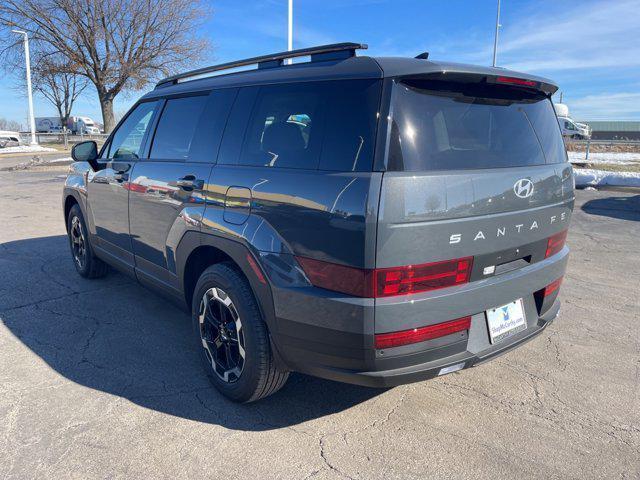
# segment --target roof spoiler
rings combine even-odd
[[[410,79],[415,78],[446,80],[454,82],[465,83],[476,83],[499,84],[538,91],[550,96],[556,92],[559,87],[551,81],[544,78],[507,70],[501,73],[499,69],[492,69],[491,73],[484,71],[474,71],[463,67],[459,70],[455,69],[444,69],[441,71],[422,74],[408,75],[402,78]]]
[[[339,43],[319,46],[277,53],[240,60],[201,68],[165,78],[160,81],[156,84],[156,88],[175,84],[199,76],[230,69],[251,65],[257,65],[259,69],[279,67],[284,64],[284,60],[304,56],[311,56],[311,62],[343,59],[355,56],[356,50],[368,48],[368,44],[350,43]]]

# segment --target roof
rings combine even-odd
[[[367,45],[344,43],[280,53],[196,70],[162,80],[158,84],[155,90],[146,95],[145,98],[219,88],[262,84],[285,83],[308,81],[397,77],[402,76],[439,74],[437,75],[458,74],[504,76],[539,82],[546,93],[554,93],[558,87],[553,81],[542,77],[500,68],[444,62],[439,62],[418,58],[355,56],[355,50],[366,48]],[[352,55],[339,58],[314,56],[313,52],[331,48],[344,50],[349,48]],[[282,64],[282,58],[309,55],[311,51],[312,61],[287,65]],[[256,63],[261,67],[242,71],[232,70],[235,66],[245,67]],[[199,79],[200,74],[209,75]]]

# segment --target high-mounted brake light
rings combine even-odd
[[[301,257],[296,257],[310,282],[315,286],[347,294],[363,297],[385,297],[423,292],[468,283],[470,278],[473,261],[473,257],[468,257],[419,265],[414,265],[377,269],[362,269]]]
[[[566,241],[568,230],[564,230],[548,238],[547,246],[545,254],[545,259],[560,252],[564,246]]]
[[[544,288],[543,296],[548,297],[559,289],[563,279],[563,277],[560,277],[560,278],[554,281],[548,285]]]
[[[411,294],[453,286],[469,282],[474,257],[466,257],[459,259],[416,265],[379,269],[375,270],[375,297],[382,297]]]
[[[375,349],[381,349],[390,348],[430,340],[470,329],[471,316],[461,318],[433,325],[401,331],[388,333],[378,334],[375,335]]]
[[[496,80],[497,83],[510,84],[525,86],[534,87],[538,86],[538,82],[512,77],[499,76]]]

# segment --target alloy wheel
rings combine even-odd
[[[86,242],[80,220],[77,216],[72,219],[70,235],[73,257],[80,269],[84,268],[86,253]]]
[[[208,360],[215,374],[223,381],[227,383],[233,383],[239,379],[245,365],[245,345],[241,319],[230,297],[220,288],[212,287],[205,292],[200,303],[198,320],[201,342]]]

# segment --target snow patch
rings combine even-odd
[[[575,183],[577,187],[617,186],[634,187],[640,187],[640,172],[614,172],[592,169],[574,169]]]
[[[0,148],[0,154],[9,153],[33,153],[52,152],[56,152],[57,150],[53,148],[45,147],[38,145],[21,145],[19,146]]]
[[[569,161],[572,163],[593,163],[627,165],[632,164],[637,162],[640,163],[640,153],[628,152],[606,152],[590,153],[589,158],[585,161],[585,152],[575,152],[569,151],[568,154]]]

